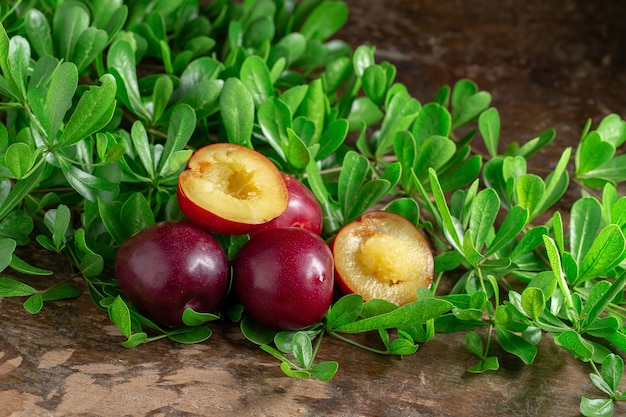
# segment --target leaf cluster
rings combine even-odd
[[[166,337],[181,343],[201,342],[212,335],[207,323],[221,317],[186,311],[184,329],[162,329],[136,311],[119,290],[112,272],[115,250],[128,236],[158,221],[182,218],[176,199],[177,177],[193,150],[212,142],[226,141],[254,148],[270,158],[281,170],[297,176],[313,191],[324,211],[324,236],[330,239],[340,228],[374,207],[402,214],[429,235],[435,254],[435,286],[418,294],[418,301],[401,307],[352,295],[337,299],[322,322],[299,332],[273,332],[256,325],[235,304],[223,313],[241,325],[242,333],[280,361],[286,375],[329,380],[339,368],[334,361],[314,362],[324,334],[382,354],[406,356],[440,332],[464,332],[467,348],[479,358],[470,373],[498,369],[498,358],[490,354],[492,342],[529,364],[535,361],[539,339],[550,333],[554,342],[593,368],[592,381],[608,398],[581,401],[584,415],[611,415],[614,400],[624,399],[618,388],[624,364],[613,351],[626,352],[623,291],[626,280],[626,198],[618,193],[625,178],[621,148],[626,140],[626,121],[611,113],[595,126],[588,120],[577,146],[565,149],[548,173],[532,164],[534,155],[551,144],[556,134],[551,128],[524,142],[509,140],[505,150],[500,145],[500,116],[489,95],[468,78],[441,88],[433,99],[422,103],[395,79],[396,69],[390,62],[376,60],[376,46],[351,47],[334,36],[349,17],[345,2],[332,0],[216,1],[200,5],[197,1],[71,0],[56,2],[21,0],[0,7],[0,194],[0,296],[26,297],[25,309],[37,313],[46,301],[77,296],[74,277],[38,290],[20,281],[12,272],[45,275],[53,274],[18,257],[18,248],[35,243],[66,258],[77,277],[82,278],[95,304],[105,310],[124,336],[129,347]],[[566,217],[554,205],[569,191],[581,194]],[[219,237],[231,259],[248,237]],[[374,333],[380,340],[377,346],[363,346],[356,333]],[[459,275],[448,289],[443,283]]]

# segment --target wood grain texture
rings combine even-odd
[[[21,307],[22,299],[0,299],[0,417],[63,416],[425,416],[579,416],[580,396],[601,396],[588,379],[590,368],[543,337],[534,365],[525,365],[501,350],[492,352],[500,357],[502,370],[476,375],[465,372],[476,360],[464,346],[464,334],[440,334],[419,348],[418,353],[403,359],[373,355],[329,338],[325,339],[318,360],[337,360],[341,367],[331,382],[293,380],[282,375],[276,360],[245,340],[233,324],[210,324],[215,333],[209,341],[196,345],[180,345],[164,340],[130,349],[121,347],[122,337],[106,316],[84,294],[76,300],[49,302],[38,315],[30,315]],[[550,168],[564,147],[576,141],[587,118],[597,120],[610,112],[625,113],[626,97],[623,17],[626,9],[621,1],[506,1],[350,0],[351,19],[339,36],[355,45],[366,43],[377,45],[377,56],[398,66],[398,77],[422,103],[432,99],[440,86],[468,76],[493,95],[493,105],[501,111],[503,140],[527,141],[546,128],[557,128],[557,141],[541,155],[543,168]],[[58,271],[55,279],[62,280],[70,274],[62,260],[33,248],[35,263]],[[565,212],[578,195],[567,195],[560,203]],[[626,415],[626,407],[618,404],[615,415]]]

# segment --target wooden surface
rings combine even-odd
[[[47,303],[40,313],[32,316],[21,307],[22,299],[0,299],[0,417],[43,416],[484,416],[578,416],[580,396],[600,396],[588,377],[590,369],[544,337],[534,364],[527,366],[504,352],[495,350],[503,369],[475,376],[465,371],[476,361],[464,346],[464,334],[438,334],[435,339],[421,346],[417,353],[403,359],[377,356],[328,338],[323,343],[318,360],[337,360],[341,367],[331,382],[293,380],[282,375],[277,361],[243,339],[237,327],[227,324],[211,324],[214,334],[206,343],[188,346],[161,341],[131,349],[121,347],[122,337],[104,314],[84,294],[76,300]],[[420,101],[429,102],[442,84],[452,84],[460,77],[470,77],[491,94],[502,118],[502,136],[507,140],[526,141],[549,126],[557,129],[557,140],[552,148],[544,153],[542,163],[552,164],[564,146],[575,142],[587,118],[598,119],[609,112],[624,113],[626,100],[623,16],[625,8],[620,1],[474,1],[382,1],[350,0],[351,20],[340,36],[354,44],[376,44],[379,58],[391,61],[398,67],[398,77]],[[57,270],[56,279],[63,279],[68,272],[63,260],[37,250],[32,256],[40,266]],[[626,407],[618,405],[615,415],[626,415]],[[564,198],[561,209],[567,210],[570,198]]]

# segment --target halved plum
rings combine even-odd
[[[418,228],[405,218],[397,214],[381,210],[366,213],[357,220],[346,225],[338,232],[332,244],[336,273],[337,286],[343,294],[360,293],[365,300],[382,299],[398,305],[403,305],[416,300],[418,287],[429,287],[433,279],[434,260],[429,244]]]
[[[287,208],[289,197],[287,187],[279,170],[269,159],[257,151],[241,145],[226,143],[215,143],[199,149],[190,157],[186,168],[179,176],[177,194],[179,205],[183,214],[191,221],[214,233],[235,235],[250,233],[283,213]]]

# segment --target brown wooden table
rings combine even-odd
[[[0,416],[452,416],[578,416],[580,396],[601,396],[588,377],[590,369],[545,338],[540,343],[535,364],[527,365],[498,349],[502,370],[476,375],[465,372],[476,360],[464,346],[464,334],[439,334],[411,356],[400,359],[374,355],[331,339],[325,339],[318,359],[339,361],[340,369],[331,382],[293,380],[282,375],[275,360],[245,340],[234,325],[213,324],[214,335],[207,342],[195,345],[182,345],[163,340],[129,350],[120,345],[123,339],[103,311],[98,310],[85,294],[75,300],[48,303],[38,315],[31,315],[22,308],[20,299],[0,299]],[[493,105],[501,111],[503,140],[527,141],[549,126],[557,129],[557,141],[541,155],[542,164],[553,163],[565,145],[576,143],[587,117],[597,120],[610,112],[625,113],[626,96],[623,18],[626,8],[620,0],[595,2],[529,0],[524,2],[403,0],[383,1],[350,0],[351,19],[339,36],[355,45],[366,43],[377,45],[377,56],[396,64],[399,78],[422,103],[431,100],[440,86],[468,76],[493,95]],[[68,272],[63,260],[36,249],[32,258],[40,265],[54,269],[61,280]],[[615,415],[626,415],[626,407],[618,404]],[[566,210],[572,199],[563,198],[561,209]]]

